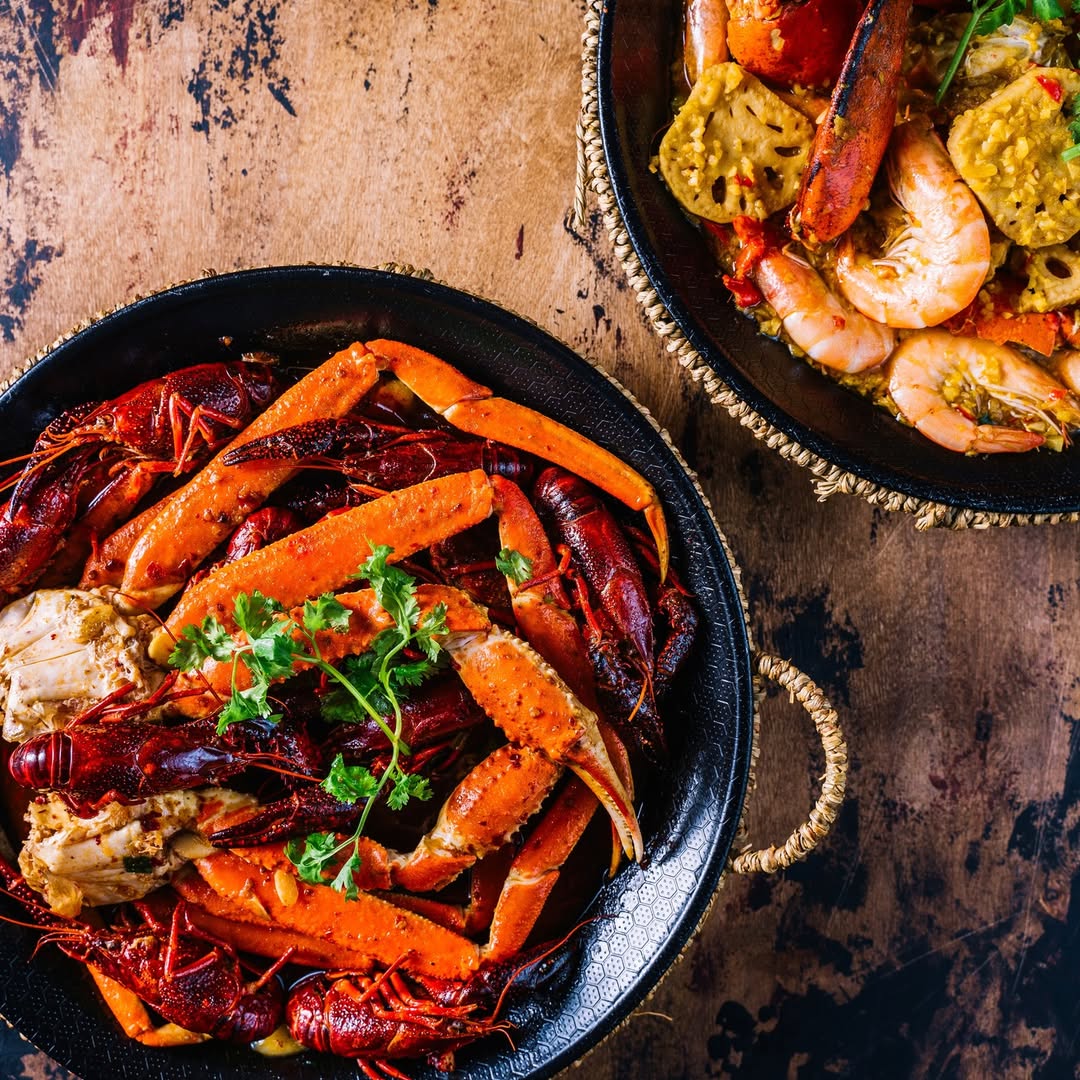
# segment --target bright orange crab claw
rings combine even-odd
[[[430,353],[396,341],[381,339],[366,343],[379,369],[389,371],[455,427],[470,434],[497,440],[571,470],[632,509],[643,512],[657,545],[661,582],[666,578],[669,556],[669,544],[665,516],[654,487],[627,464],[586,437],[534,410],[494,395],[490,389],[469,379],[449,364]]]
[[[512,743],[540,747],[551,760],[572,769],[593,792],[612,819],[626,856],[640,861],[643,854],[643,840],[632,802],[612,763],[598,729],[595,714],[576,699],[561,678],[528,644],[493,625],[486,633],[451,634],[443,643],[453,660],[461,678],[481,708],[494,718]]]

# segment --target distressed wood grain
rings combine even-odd
[[[791,657],[826,689],[840,709],[854,754],[849,797],[833,838],[808,862],[772,879],[730,880],[693,948],[645,1006],[583,1064],[588,1077],[1074,1077],[1080,1050],[1075,973],[1080,965],[1080,903],[1072,904],[1080,861],[1080,696],[1075,659],[1080,643],[1080,564],[1077,526],[917,536],[908,518],[884,515],[851,498],[816,504],[805,472],[779,459],[708,403],[651,336],[594,212],[583,231],[570,226],[582,6],[572,0],[370,0],[350,3],[249,0],[0,0],[0,375],[90,314],[203,272],[272,263],[401,261],[429,267],[442,279],[517,310],[614,372],[665,424],[700,475],[745,573],[757,643]],[[808,810],[820,766],[803,714],[775,694],[765,704],[760,780],[752,805],[755,840],[779,840]],[[64,1077],[66,1072],[0,1032],[0,1074],[13,1077]]]

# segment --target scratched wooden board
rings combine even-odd
[[[647,1004],[583,1066],[590,1077],[1073,1077],[1080,1052],[1080,912],[1071,891],[1080,869],[1080,705],[1074,659],[1080,639],[1080,534],[1075,526],[916,536],[909,518],[884,515],[851,498],[816,504],[805,472],[782,461],[704,400],[652,338],[594,213],[583,231],[570,226],[582,6],[568,0],[413,0],[324,3],[167,0],[0,0],[0,368],[5,373],[87,315],[210,269],[301,261],[412,262],[524,314],[617,374],[655,413],[699,472],[744,570],[757,643],[791,657],[824,686],[841,711],[854,753],[849,799],[832,840],[804,865],[771,879],[729,880],[697,943]],[[758,841],[777,840],[807,812],[820,766],[803,714],[776,695],[767,700],[752,831]],[[69,1075],[10,1034],[0,1034],[0,1076],[54,1080]]]

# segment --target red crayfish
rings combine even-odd
[[[121,521],[148,492],[159,475],[188,473],[227,442],[277,395],[280,383],[267,362],[229,362],[192,366],[142,384],[110,401],[80,405],[59,415],[40,434],[21,472],[7,482],[13,493],[0,514],[0,592],[14,597],[39,578],[63,544],[69,549],[60,577],[82,564],[94,538]],[[68,530],[81,514],[81,520],[74,530]]]
[[[188,918],[186,902],[178,899],[166,911],[167,898],[157,893],[155,903],[137,902],[125,911],[119,924],[105,930],[78,919],[61,918],[39,903],[18,872],[0,858],[0,875],[7,894],[21,903],[36,923],[48,929],[41,942],[52,941],[68,956],[88,964],[109,1005],[129,1036],[150,1045],[169,1045],[193,1041],[192,1033],[244,1044],[266,1037],[279,1026],[283,1011],[283,991],[276,973],[289,957],[282,958],[253,983],[246,982],[235,949],[195,927]],[[154,1029],[142,1003],[150,1006],[175,1028]]]

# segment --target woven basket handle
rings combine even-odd
[[[738,873],[775,873],[806,857],[829,832],[843,802],[848,764],[847,747],[835,712],[819,688],[790,662],[772,655],[759,655],[757,659],[758,675],[777,683],[802,705],[813,721],[824,748],[826,766],[820,793],[807,821],[802,824],[779,846],[743,851],[732,861],[732,869]]]

